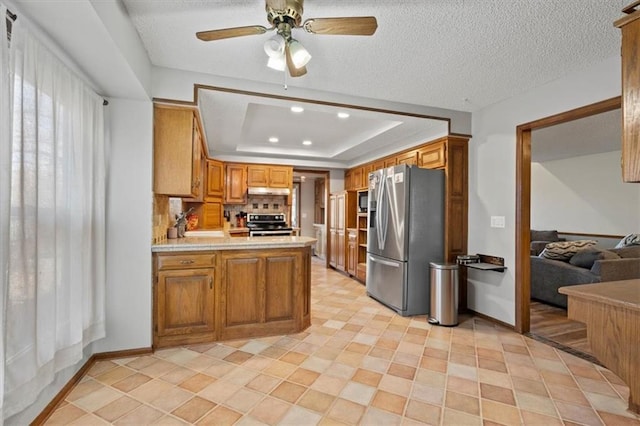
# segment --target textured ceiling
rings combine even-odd
[[[620,33],[613,25],[628,0],[427,0],[413,1],[307,0],[302,18],[375,15],[378,20],[378,31],[371,37],[314,35],[294,29],[294,36],[301,41],[313,56],[308,66],[308,74],[288,83],[299,87],[364,97],[469,111],[489,105],[619,53]],[[267,25],[263,0],[207,1],[172,0],[123,0],[154,65],[269,83],[283,83],[283,73],[267,69],[263,43],[274,33],[208,42],[199,41],[194,35],[196,31],[248,25]]]
[[[619,54],[621,33],[613,26],[627,0],[429,0],[411,1],[307,0],[302,18],[376,15],[379,27],[372,37],[314,35],[297,28],[293,34],[312,54],[306,76],[286,80],[287,85],[309,90],[472,112]],[[292,118],[288,105],[251,97],[231,96],[208,92],[199,97],[211,155],[305,159],[323,159],[337,164],[352,165],[401,146],[424,141],[421,137],[442,131],[441,123],[395,116],[367,115],[361,111],[353,114],[348,126],[335,120],[335,110],[312,105],[303,117]],[[123,0],[154,65],[272,84],[285,84],[285,74],[267,68],[263,44],[273,33],[207,42],[195,38],[196,31],[251,25],[268,25],[263,0],[207,1],[171,0]],[[569,150],[581,149],[592,145],[571,143]],[[269,136],[278,136],[281,142],[276,145],[266,141]],[[300,146],[301,139],[310,139],[315,143],[308,147]],[[548,159],[566,152],[548,152]],[[540,145],[557,151],[557,144]],[[608,149],[590,147],[591,151]]]

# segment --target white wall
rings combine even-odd
[[[132,101],[112,98],[108,107],[110,119],[110,150],[108,160],[107,215],[107,250],[106,337],[94,344],[94,352],[103,352],[150,347],[152,342],[152,278],[151,274],[152,186],[153,108],[151,101]]]
[[[504,257],[507,270],[503,273],[469,270],[468,279],[468,305],[470,309],[510,324],[515,324],[515,175],[516,166],[515,159],[516,126],[620,95],[621,91],[621,76],[620,57],[615,56],[584,70],[576,72],[510,99],[480,110],[473,114],[472,139],[469,145],[469,228],[468,249],[470,253],[479,253]],[[505,216],[506,228],[490,228],[490,216]]]
[[[310,237],[314,237],[315,233],[313,228],[315,204],[315,179],[311,178],[307,178],[305,182],[301,182],[300,187],[300,222],[301,234],[299,235]]]
[[[531,175],[531,229],[554,229],[566,232],[617,235],[625,235],[640,230],[640,184],[622,183],[620,168],[621,151],[611,152],[532,164]]]

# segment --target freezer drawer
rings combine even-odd
[[[377,256],[368,252],[366,267],[366,287],[368,295],[398,312],[407,310],[406,289],[407,266],[406,262],[401,262]]]

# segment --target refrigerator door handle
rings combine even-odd
[[[369,256],[369,260],[370,260],[373,262],[382,264],[386,266],[390,266],[392,267],[399,268],[401,264],[397,263],[388,261],[377,259],[371,256]]]
[[[387,201],[385,192],[386,182],[386,174],[384,170],[380,171],[381,175],[378,192],[378,205],[376,217],[377,223],[377,233],[378,247],[381,251],[384,249],[386,241],[386,235],[388,227],[388,207],[385,202]]]

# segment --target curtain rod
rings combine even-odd
[[[15,22],[17,19],[17,15],[13,13],[9,10],[7,8],[6,15],[7,20],[12,20],[10,21]],[[9,24],[8,32],[8,36],[10,40],[11,34],[11,26]],[[103,99],[103,105],[106,106],[110,103],[105,99]]]

